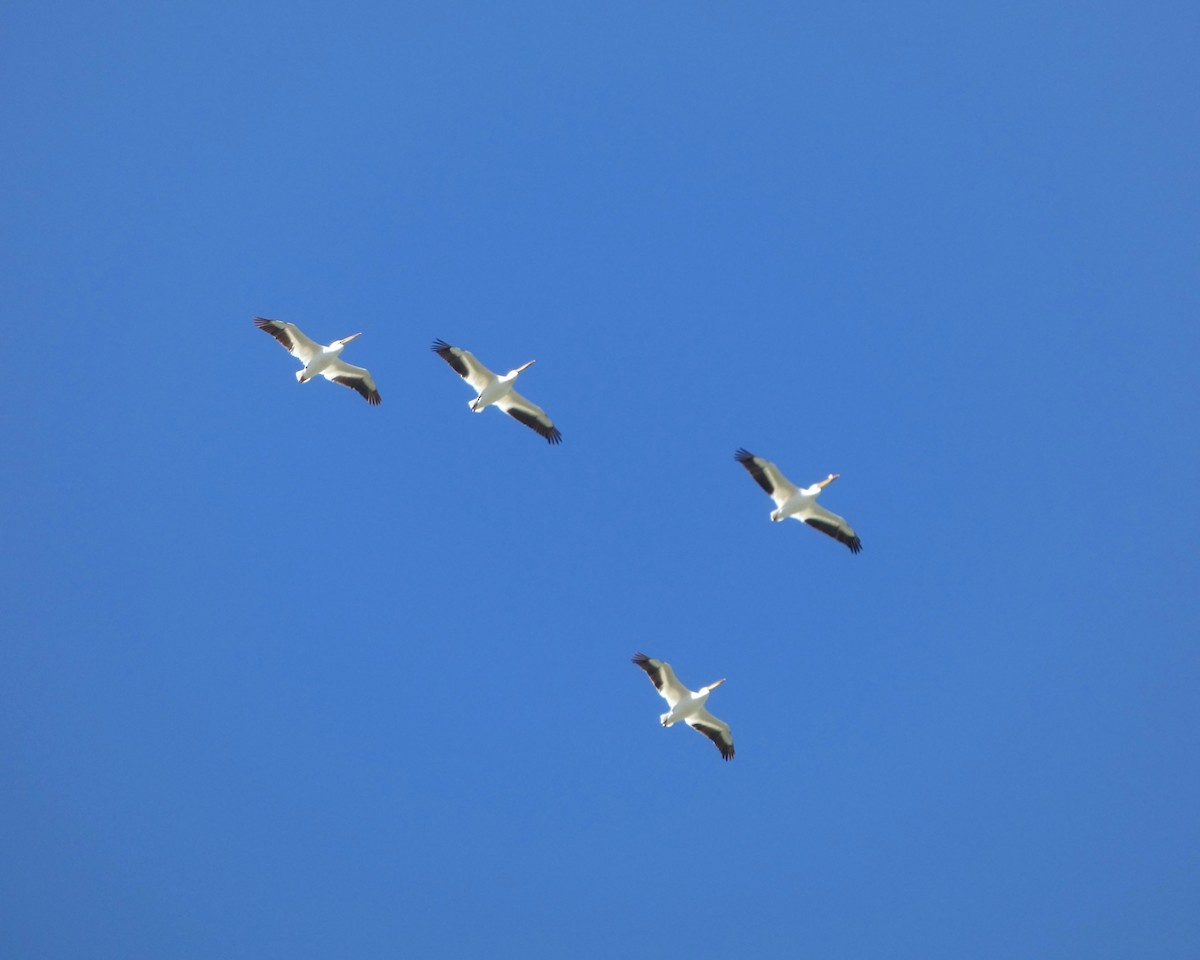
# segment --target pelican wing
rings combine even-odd
[[[381,404],[381,398],[373,379],[365,368],[360,367],[346,363],[339,358],[335,360],[321,372],[327,380],[349,387],[359,393],[371,405],[377,405]]]
[[[552,445],[561,443],[563,437],[544,410],[529,401],[514,390],[510,390],[507,394],[496,401],[495,405],[515,419],[529,427],[542,436]]]
[[[496,375],[480,362],[469,351],[448,344],[438,338],[434,341],[431,349],[445,360],[478,394],[482,394],[486,387],[497,379]]]
[[[810,503],[802,513],[795,516],[810,526],[846,545],[855,555],[862,550],[861,540],[845,519],[815,503]]]
[[[254,320],[255,325],[269,334],[279,341],[290,354],[307,366],[311,361],[321,350],[321,346],[313,341],[304,334],[293,323],[257,317]]]
[[[715,744],[726,761],[733,759],[735,752],[730,727],[702,707],[692,716],[685,719],[686,723],[710,739]]]
[[[677,679],[668,663],[649,657],[640,652],[631,657],[632,661],[646,673],[654,684],[660,694],[667,702],[670,709],[674,709],[676,705],[689,696],[690,692]]]
[[[780,509],[794,495],[798,492],[797,488],[787,480],[774,463],[752,454],[743,448],[736,452],[735,459],[745,467],[752,477],[772,498]]]

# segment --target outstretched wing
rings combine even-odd
[[[649,657],[639,652],[630,659],[645,672],[654,684],[661,696],[667,701],[669,708],[673,709],[680,702],[688,696],[689,692],[676,678],[671,667],[668,663]]]
[[[779,470],[775,464],[752,454],[743,448],[735,452],[735,459],[744,466],[760,487],[770,495],[778,507],[782,507],[798,490]]]
[[[862,550],[862,544],[860,539],[852,528],[844,518],[827,510],[816,503],[811,503],[796,518],[802,520],[808,525],[846,545],[855,555]]]
[[[257,327],[274,337],[292,355],[306,366],[321,350],[320,346],[305,335],[293,324],[288,322],[255,317],[254,322]]]
[[[496,401],[495,405],[515,419],[529,427],[542,436],[551,444],[558,444],[562,442],[562,436],[544,410],[529,401],[514,390],[510,390],[507,394]]]
[[[359,393],[371,405],[377,405],[381,404],[381,398],[373,379],[365,368],[349,364],[341,360],[337,359],[322,371],[322,375],[328,380],[348,387]]]
[[[734,758],[735,752],[730,727],[702,707],[697,713],[686,719],[686,723],[710,739],[718,748],[724,760],[728,761]]]
[[[497,379],[494,373],[477,360],[469,351],[448,344],[438,338],[433,343],[431,349],[445,360],[478,394],[482,394],[485,388]]]

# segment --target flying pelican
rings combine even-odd
[[[381,397],[372,378],[366,369],[345,363],[339,357],[346,344],[362,334],[356,333],[323,346],[311,340],[292,323],[256,317],[254,321],[255,325],[277,339],[291,355],[301,361],[304,367],[295,373],[298,382],[303,383],[319,374],[331,381],[348,387],[358,392],[371,405],[380,405]]]
[[[499,377],[478,361],[470,352],[437,339],[433,342],[432,350],[444,359],[479,395],[468,404],[471,410],[478,413],[493,404],[510,416],[534,430],[552,444],[562,443],[562,435],[545,412],[513,389],[516,377],[536,361],[532,360]]]
[[[743,465],[754,479],[773,499],[777,508],[769,514],[772,521],[780,521],[788,517],[800,520],[844,544],[856,555],[862,548],[861,541],[845,519],[823,508],[815,502],[822,489],[841,475],[831,474],[825,479],[801,490],[789,482],[774,464],[754,455],[741,448],[735,453],[735,459]]]
[[[734,748],[730,727],[707,711],[704,705],[711,691],[724,682],[723,678],[695,692],[689,690],[680,683],[668,663],[648,657],[642,653],[637,653],[630,659],[647,673],[662,697],[666,700],[670,709],[659,718],[663,727],[669,727],[682,720],[714,742],[726,762],[734,758]]]

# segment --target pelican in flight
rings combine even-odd
[[[468,405],[477,414],[493,403],[501,410],[538,433],[551,444],[561,443],[562,435],[545,412],[513,389],[513,384],[520,373],[537,361],[532,360],[499,377],[478,361],[472,353],[438,339],[433,342],[432,350],[444,359],[478,394]]]
[[[815,502],[822,489],[838,478],[840,474],[829,474],[826,479],[800,490],[787,480],[776,465],[739,448],[734,458],[745,467],[753,478],[773,499],[777,508],[769,514],[772,521],[780,521],[788,517],[800,520],[844,544],[855,554],[862,550],[861,540],[845,519],[823,508]]]
[[[255,325],[277,339],[289,353],[305,366],[295,374],[298,382],[303,383],[318,375],[357,391],[371,405],[380,405],[381,397],[372,378],[367,370],[344,362],[339,358],[345,345],[362,334],[356,333],[323,346],[310,339],[292,323],[256,317],[254,321]]]
[[[669,711],[660,716],[660,722],[666,728],[681,720],[713,741],[726,761],[734,758],[734,748],[730,727],[707,711],[704,705],[713,689],[727,681],[723,678],[694,692],[682,686],[668,663],[648,657],[642,653],[636,653],[631,661],[644,670],[669,706]]]

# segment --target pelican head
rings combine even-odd
[[[341,339],[337,342],[342,344],[343,346],[362,335],[360,332]]]
[[[778,522],[782,520],[783,518],[781,510],[777,509],[771,512],[770,517],[771,521]]]
[[[726,682],[726,678],[722,678],[703,688],[707,691],[710,692],[720,685]]]
[[[536,360],[530,360],[528,362],[513,370],[510,375],[514,377],[518,375],[536,362]]]
[[[816,485],[818,489],[822,489],[829,484],[840,477],[840,474],[836,474],[830,473],[825,480],[818,482]]]

